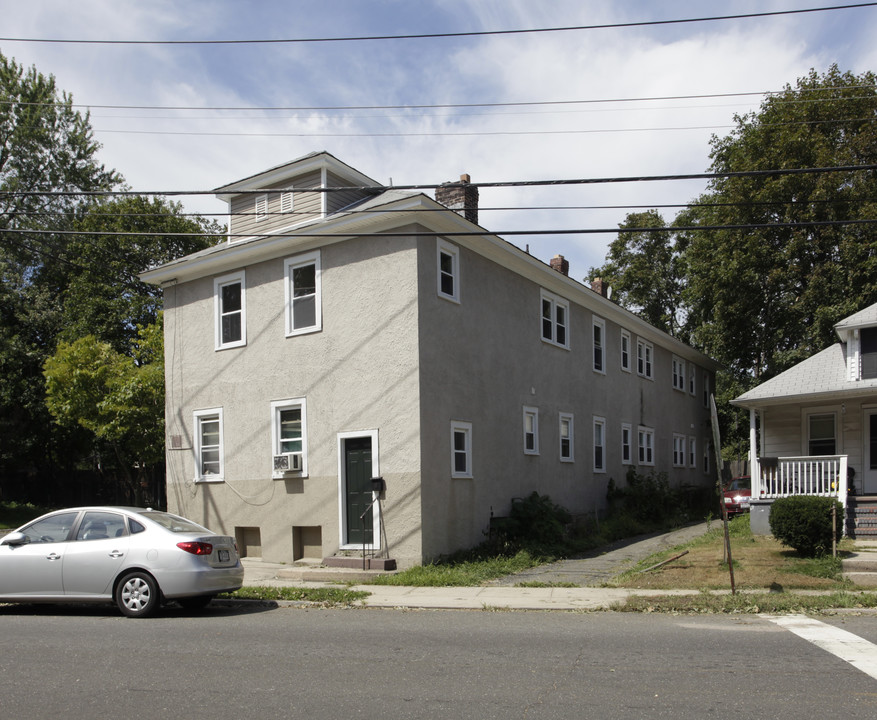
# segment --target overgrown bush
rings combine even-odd
[[[528,496],[512,503],[510,514],[499,527],[499,535],[497,539],[507,552],[525,548],[546,548],[560,546],[565,542],[567,528],[572,521],[572,516],[566,509],[552,502],[548,495],[540,495],[534,491]]]
[[[832,525],[832,505],[836,510],[836,526],[834,530],[834,540],[838,540],[842,537],[843,519],[842,504],[833,498],[798,495],[777,499],[773,502],[770,513],[769,523],[772,534],[785,545],[789,546],[805,557],[818,557],[831,551],[833,530]]]
[[[609,506],[609,518],[624,518],[626,522],[634,521],[641,526],[640,532],[647,532],[653,529],[677,526],[696,519],[702,519],[709,511],[711,493],[709,488],[695,487],[670,487],[666,473],[651,472],[646,475],[639,474],[633,467],[627,471],[625,487],[618,487],[613,478],[609,480],[607,495]]]

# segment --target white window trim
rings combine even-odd
[[[637,339],[637,355],[636,359],[637,365],[637,374],[652,381],[654,373],[654,346],[650,343],[641,339]]]
[[[525,406],[523,408],[522,420],[523,442],[523,450],[525,455],[539,455],[539,413],[538,408]],[[532,418],[533,433],[534,439],[532,450],[527,448],[527,418]]]
[[[680,358],[674,355],[672,358],[672,378],[671,378],[673,389],[683,392],[685,392],[686,386],[686,374],[685,376],[686,363]]]
[[[450,447],[451,473],[451,477],[455,479],[473,479],[472,431],[472,423],[460,421],[451,421]],[[466,460],[466,470],[462,472],[456,470],[456,457],[457,451],[455,445],[455,435],[458,433],[463,433],[465,437],[465,444],[464,453]]]
[[[593,352],[593,371],[601,374],[606,374],[606,323],[604,319],[594,316],[592,324],[593,328],[592,332]],[[599,347],[596,343],[596,331],[599,327],[600,343]],[[597,366],[597,353],[598,347],[600,352],[600,367]]]
[[[194,483],[224,482],[225,463],[224,458],[224,433],[223,408],[213,408],[211,409],[197,410],[193,412],[193,427]],[[202,475],[201,470],[201,460],[202,440],[201,423],[205,420],[211,420],[214,418],[218,419],[219,429],[219,462],[220,472],[216,475]]]
[[[281,454],[280,447],[280,413],[284,410],[296,408],[301,408],[301,417],[302,469],[298,472],[285,473],[279,477],[308,477],[307,415],[305,398],[294,398],[284,400],[272,401],[271,406],[271,421],[272,435],[271,439],[272,471],[273,473],[273,456]]]
[[[702,376],[703,380],[703,405],[706,409],[710,407],[709,399],[710,395],[709,378],[709,374],[705,371]]]
[[[561,462],[573,463],[575,461],[574,422],[574,415],[570,413],[560,413],[558,426],[559,440],[559,445],[558,450],[559,454],[559,458]],[[563,428],[564,422],[568,422],[568,435],[569,451],[566,457],[563,452]]]
[[[570,307],[569,302],[559,296],[542,289],[540,295],[539,314],[539,335],[543,342],[568,350],[570,349]],[[551,304],[551,338],[546,338],[543,333],[543,305],[546,300]],[[557,320],[557,309],[562,307],[564,311],[565,321],[562,326],[565,331],[565,341],[560,343],[557,339],[557,329],[560,325]]]
[[[321,254],[318,250],[289,258],[284,261],[285,293],[285,318],[286,336],[290,337],[322,331],[321,276]],[[295,268],[311,264],[315,264],[315,325],[298,328],[293,327],[294,316],[293,311],[292,273]]]
[[[686,435],[675,433],[673,435],[673,443],[672,466],[675,468],[680,468],[685,467],[687,459]]]
[[[703,470],[704,474],[711,474],[711,444],[708,440],[705,444],[703,451]]]
[[[842,410],[841,406],[834,405],[832,406],[826,406],[806,407],[802,409],[801,418],[801,433],[802,445],[801,452],[803,456],[810,456],[810,450],[811,432],[810,419],[815,416],[831,416],[833,420],[834,430],[834,435],[835,455],[843,454],[842,434],[840,424],[840,418],[842,414]]]
[[[689,460],[688,464],[690,468],[697,468],[697,448],[696,450],[697,441],[695,436],[689,436],[688,441],[688,456]]]
[[[631,357],[632,351],[631,340],[631,336],[630,332],[626,330],[621,330],[620,347],[620,366],[622,370],[629,373],[632,372],[631,365]],[[625,349],[625,340],[626,342],[626,352]]]
[[[372,478],[381,477],[379,460],[380,456],[377,429],[372,430],[341,432],[337,434],[338,472],[338,495],[340,524],[339,529],[339,550],[362,550],[362,543],[346,543],[345,533],[347,517],[346,516],[345,488],[346,478],[345,473],[344,440],[349,439],[367,437],[371,438],[372,452]],[[373,544],[365,546],[367,549],[380,550],[382,541],[381,534],[378,530],[381,526],[380,522],[380,503],[374,502],[373,507]]]
[[[632,465],[634,464],[632,440],[632,425],[629,423],[622,423],[621,442],[621,459],[623,465]],[[627,456],[625,459],[625,448],[627,451]],[[625,444],[625,437],[627,442]]]
[[[220,277],[214,279],[214,305],[215,327],[215,351],[244,346],[247,344],[246,297],[246,279],[244,269],[240,271]],[[239,283],[241,286],[241,339],[227,343],[222,343],[222,320],[223,314],[221,290],[224,286]]]
[[[607,465],[606,418],[594,416],[593,421],[593,473],[605,473]],[[597,428],[600,427],[601,440],[601,444],[598,446],[597,441]],[[597,462],[598,458],[598,447],[601,451],[599,455],[602,461],[602,465],[598,466]]]
[[[654,429],[643,426],[638,426],[638,442],[637,446],[638,450],[637,461],[638,465],[651,466],[655,466],[655,454]],[[643,443],[643,438],[649,438],[649,443]],[[647,457],[650,452],[651,457]],[[645,453],[645,457],[641,456]]]
[[[460,248],[440,238],[437,238],[436,269],[437,295],[442,298],[458,304],[461,302],[460,297]],[[441,259],[443,254],[450,256],[452,263],[452,270],[451,275],[453,282],[453,294],[448,294],[442,291],[442,274]]]
[[[689,386],[689,392],[692,397],[696,397],[696,366],[693,364],[689,364],[688,369],[689,374],[688,378]]]

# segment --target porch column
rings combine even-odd
[[[761,480],[760,467],[757,444],[756,416],[756,412],[755,408],[750,408],[750,429],[749,427],[750,461],[751,491],[753,499],[761,497]]]

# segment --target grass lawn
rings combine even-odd
[[[815,559],[802,558],[771,536],[754,535],[749,531],[749,516],[741,516],[730,522],[731,550],[736,588],[740,590],[759,590],[777,593],[787,590],[844,590],[855,586],[842,579],[840,558],[826,557]],[[722,522],[714,522],[706,535],[683,546],[658,553],[645,559],[613,581],[611,586],[635,589],[730,589],[730,578],[724,551],[724,538]],[[687,555],[646,573],[643,570],[672,557],[687,549]],[[853,548],[853,541],[845,540],[840,543],[840,554]]]

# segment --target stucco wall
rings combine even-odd
[[[371,239],[367,242],[353,240],[322,247],[322,331],[285,338],[284,323],[284,257],[246,267],[247,344],[243,347],[214,351],[213,277],[209,277],[167,288],[165,313],[168,441],[168,501],[171,509],[227,533],[243,527],[260,527],[262,557],[268,560],[291,562],[293,526],[322,527],[322,555],[330,555],[339,547],[339,433],[378,430],[380,470],[388,485],[383,503],[391,554],[402,562],[420,561],[419,509],[419,423],[417,355],[416,254],[414,240],[404,238]],[[291,398],[307,398],[308,478],[272,480],[271,402]],[[223,408],[225,465],[224,482],[194,483],[193,410]]]
[[[635,371],[636,333],[631,333],[631,373],[620,370],[620,326],[606,321],[605,374],[593,372],[592,310],[572,304],[569,330],[569,351],[543,342],[540,331],[540,285],[465,248],[460,249],[460,304],[454,303],[436,295],[436,238],[422,238],[419,243],[421,395],[423,514],[431,520],[424,525],[423,546],[427,558],[483,541],[491,513],[501,516],[509,512],[512,499],[528,496],[535,489],[578,515],[603,510],[609,477],[623,485],[627,467],[621,463],[621,424],[630,423],[633,435],[631,451],[636,462],[638,425],[654,428],[656,465],[637,469],[642,472],[667,471],[673,483],[701,484],[712,481],[702,470],[702,452],[708,437],[708,415],[702,401],[702,368],[697,369],[697,394],[671,389],[671,353],[655,345],[654,380],[641,379]],[[451,479],[450,422],[472,422],[473,478]],[[697,437],[697,469],[671,467],[673,432]],[[539,408],[539,456],[530,456],[523,453],[523,406]],[[559,457],[559,413],[574,413],[575,462],[561,462]],[[593,417],[606,419],[606,472],[593,472]]]

